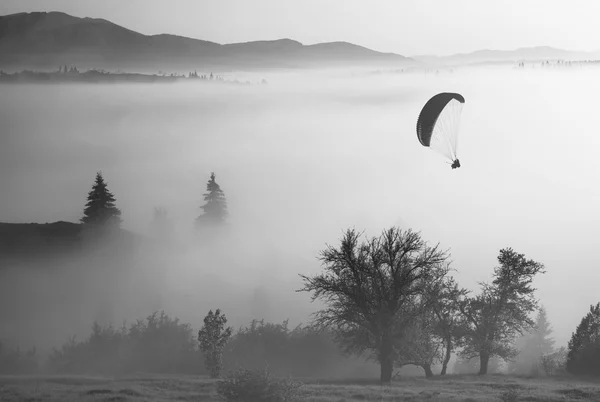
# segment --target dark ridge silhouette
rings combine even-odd
[[[85,240],[84,224],[58,221],[51,223],[6,223],[0,222],[0,270],[5,263],[12,261],[25,262],[52,257],[67,257],[81,250]],[[119,241],[127,246],[138,243],[142,236],[123,229],[119,229]]]
[[[54,68],[63,64],[76,64],[85,68],[124,69],[142,71],[165,69],[185,71],[190,69],[285,68],[319,67],[354,64],[396,64],[414,61],[399,54],[377,52],[363,47],[343,42],[325,43],[307,46],[290,39],[229,44],[223,45],[213,42],[166,34],[154,35],[144,35],[103,19],[75,17],[61,12],[33,12],[0,16],[0,68]]]
[[[74,223],[62,221],[51,223],[0,223],[0,254],[7,256],[21,254],[27,254],[33,251],[38,252],[44,251],[49,252],[53,250],[62,249],[64,250],[74,246],[79,240],[79,236],[81,232],[81,225]]]

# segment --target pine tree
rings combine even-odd
[[[197,218],[197,222],[222,223],[228,215],[227,208],[227,204],[225,196],[219,185],[215,180],[216,177],[213,171],[207,184],[207,193],[204,194],[205,205],[201,206],[204,212],[205,213]]]
[[[600,375],[600,302],[595,306],[590,306],[590,311],[581,321],[568,344],[568,352],[567,356],[566,369],[569,373],[576,374],[583,374]]]
[[[115,205],[115,199],[112,193],[108,192],[107,185],[102,176],[101,172],[98,172],[92,190],[88,193],[87,202],[84,209],[84,215],[81,219],[81,222],[88,225],[102,226],[108,224],[112,224],[119,226],[122,220],[120,219],[121,212]]]
[[[543,355],[549,354],[554,351],[554,341],[550,336],[552,332],[551,325],[548,320],[546,309],[542,306],[538,311],[534,328],[526,334],[518,339],[515,346],[520,350],[519,354],[513,362],[509,366],[509,371],[524,374],[538,374],[541,367],[541,359]]]
[[[535,351],[535,355],[538,361],[542,355],[554,352],[554,339],[550,336],[553,330],[547,316],[546,309],[542,306],[539,310],[536,320],[536,328],[532,335],[532,345]]]

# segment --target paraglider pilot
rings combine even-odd
[[[451,166],[453,170],[454,169],[459,168],[461,166],[458,158],[455,160],[454,161]]]

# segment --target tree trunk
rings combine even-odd
[[[440,375],[445,375],[447,371],[447,367],[450,361],[452,348],[451,347],[451,339],[449,338],[447,339],[446,340],[446,352],[445,357],[443,361],[442,369]]]
[[[390,383],[392,378],[393,364],[391,361],[391,359],[387,358],[387,359],[381,361],[381,370],[380,379],[382,383]]]
[[[433,372],[432,372],[430,364],[423,364],[422,367],[425,371],[426,378],[430,378],[434,376]]]
[[[490,357],[489,353],[480,353],[480,366],[479,375],[486,375],[488,370],[488,365]]]
[[[392,352],[393,350],[392,341],[387,336],[383,336],[381,345],[380,350],[380,357],[379,355],[381,373],[380,374],[380,379],[382,383],[390,383],[392,378],[393,366]]]

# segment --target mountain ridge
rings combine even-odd
[[[152,70],[210,68],[232,69],[239,68],[287,68],[320,67],[336,65],[366,65],[375,64],[402,65],[415,60],[393,53],[384,53],[346,42],[330,42],[306,45],[288,38],[224,44],[165,33],[153,35],[145,35],[103,19],[86,17],[82,18],[59,12],[32,12],[0,16],[0,66],[5,67],[17,66],[54,68],[63,64],[74,64],[89,68],[138,69],[146,67]]]
[[[527,61],[550,60],[585,60],[598,59],[600,56],[600,51],[575,51],[542,45],[538,46],[522,47],[510,50],[490,49],[481,49],[466,53],[458,53],[444,56],[430,55],[413,55],[412,58],[426,63],[443,64],[465,64],[500,61],[511,62]]]
[[[167,33],[145,35],[105,19],[88,17],[76,17],[60,11],[45,12],[24,12],[0,16],[0,69],[55,69],[60,65],[75,65],[84,69],[126,70],[144,73],[162,71],[188,72],[195,70],[215,71],[269,69],[286,69],[354,66],[403,67],[407,65],[420,65],[449,66],[485,63],[499,63],[546,60],[600,60],[600,51],[588,52],[574,51],[547,46],[522,47],[510,50],[482,49],[471,52],[441,56],[424,54],[409,57],[391,52],[381,52],[344,41],[325,42],[307,45],[290,38],[250,41],[221,44],[216,42]]]

